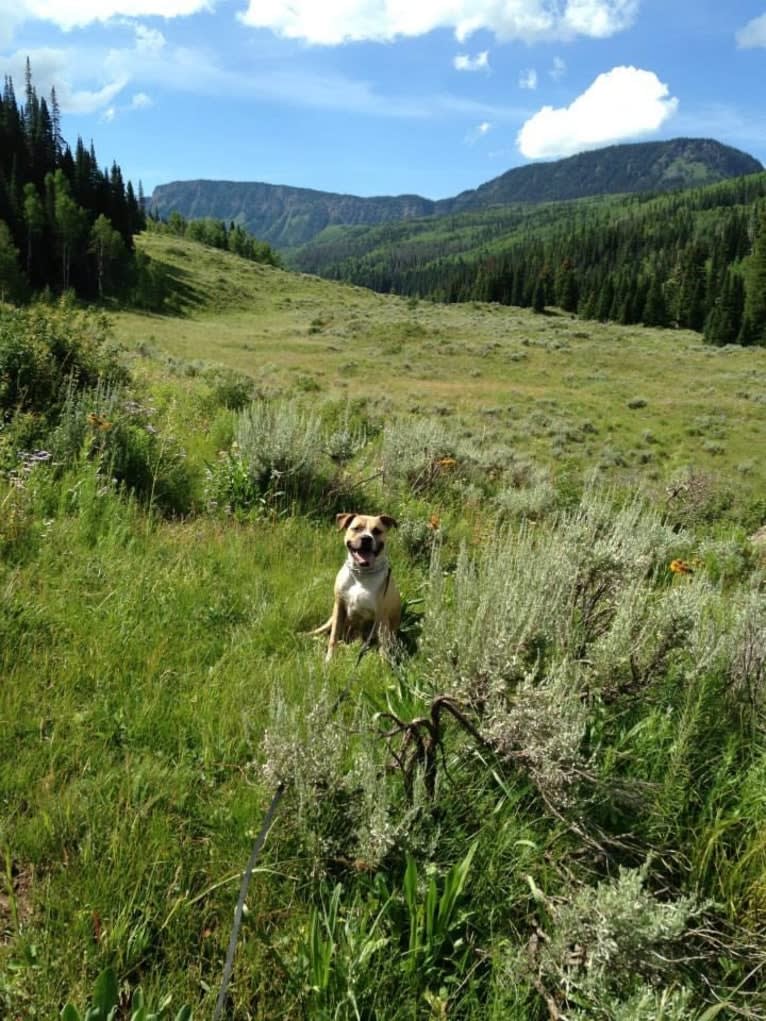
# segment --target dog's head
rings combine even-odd
[[[386,534],[389,529],[397,526],[396,520],[388,515],[375,516],[351,513],[343,513],[336,516],[337,527],[345,532],[344,540],[347,549],[355,565],[365,568],[373,568],[377,560],[384,551]]]

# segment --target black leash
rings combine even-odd
[[[249,886],[257,861],[280,802],[286,790],[286,785],[282,782],[275,791],[259,832],[254,841],[249,861],[243,874],[238,901],[236,906],[233,926],[226,957],[221,988],[217,1000],[213,1016],[213,1021],[217,1021],[221,1014],[225,1001],[233,970],[233,966],[237,943],[243,915],[245,902]]]
[[[283,780],[275,790],[259,831],[253,843],[250,858],[243,874],[224,966],[221,988],[217,999],[212,1021],[218,1021],[225,1003],[233,971],[234,959],[248,890],[254,870],[280,803],[287,789],[287,783]],[[375,621],[358,655],[347,684],[334,701],[328,714],[328,719],[332,717],[349,694],[362,658],[368,650],[377,630],[377,621]],[[389,568],[384,590],[384,596],[387,591],[391,572]]]

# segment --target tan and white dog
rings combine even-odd
[[[337,528],[345,530],[346,560],[336,576],[334,591],[334,607],[329,620],[321,627],[310,633],[314,635],[329,633],[329,643],[325,660],[330,660],[339,641],[362,637],[369,639],[374,631],[383,651],[389,644],[399,626],[401,618],[401,598],[392,576],[385,549],[385,538],[388,530],[398,524],[390,515],[368,515],[343,513],[336,516]],[[365,635],[366,624],[370,628]]]

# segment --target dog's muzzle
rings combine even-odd
[[[376,542],[373,536],[367,534],[348,542],[347,547],[352,558],[355,564],[364,567],[372,567],[384,544]]]

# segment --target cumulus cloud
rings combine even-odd
[[[600,38],[608,37],[630,26],[636,15],[640,0],[507,0],[503,3],[496,0],[334,0],[248,0],[248,9],[239,16],[246,25],[270,29],[279,35],[322,45],[333,45],[356,41],[389,41],[400,36],[418,36],[439,28],[453,29],[460,42],[481,29],[491,31],[500,39],[519,39],[528,42],[556,39],[571,39],[578,35]]]
[[[740,48],[747,48],[766,47],[766,12],[764,14],[751,20],[740,30],[736,34],[737,43]]]
[[[459,71],[471,71],[489,70],[489,51],[482,51],[473,58],[466,54],[460,54],[455,57],[453,61],[454,68]]]
[[[10,44],[17,29],[26,22],[37,20],[49,22],[64,30],[80,28],[95,22],[104,22],[121,17],[137,18],[147,16],[161,17],[167,19],[186,16],[212,9],[217,0],[65,0],[0,0],[0,47]]]
[[[153,101],[150,96],[144,92],[140,92],[133,95],[130,105],[130,108],[134,110],[144,109],[153,105]]]
[[[519,83],[519,87],[526,90],[535,90],[538,85],[538,75],[536,69],[528,69],[520,72]]]
[[[620,66],[598,76],[586,91],[565,108],[544,107],[524,124],[517,137],[517,144],[522,154],[528,158],[562,157],[587,149],[655,132],[678,108],[678,98],[669,97],[669,89],[653,72],[626,66]]]

